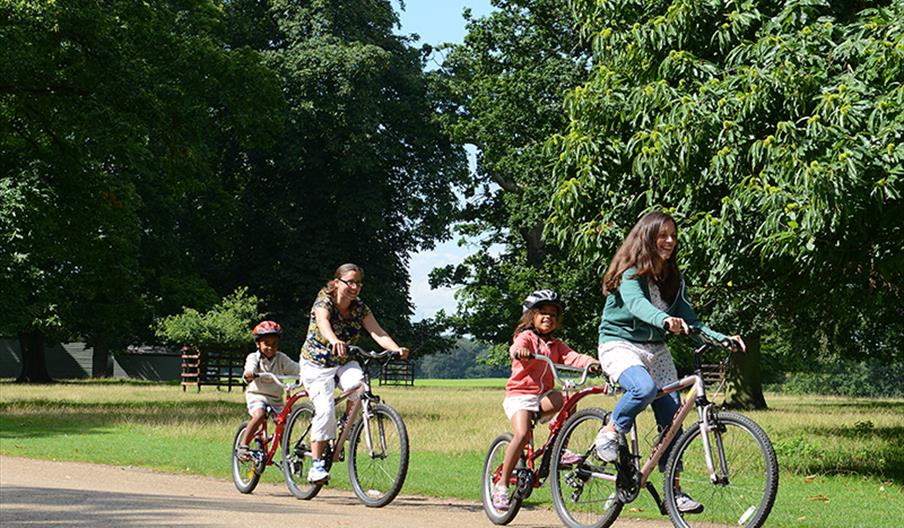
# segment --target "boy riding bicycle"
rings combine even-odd
[[[300,376],[300,365],[278,350],[281,333],[281,328],[279,324],[270,320],[259,323],[253,330],[257,350],[246,357],[243,376],[248,383],[245,394],[248,412],[251,418],[246,429],[244,438],[239,447],[238,455],[241,460],[248,460],[250,456],[248,445],[261,426],[265,424],[268,407],[277,413],[281,411],[285,403],[284,389],[267,377],[257,377],[262,373],[270,373],[277,376]]]

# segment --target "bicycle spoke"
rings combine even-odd
[[[311,456],[311,441],[310,436],[311,424],[314,414],[314,408],[308,403],[304,403],[294,410],[287,421],[282,440],[283,453],[283,475],[289,491],[297,498],[306,500],[315,497],[322,485],[312,484],[307,481],[307,473]]]
[[[680,490],[690,496],[704,507],[703,513],[683,514],[677,510],[674,501],[675,488],[667,489],[667,505],[676,526],[689,527],[704,527],[722,525],[743,526],[753,528],[761,526],[769,512],[774,500],[778,476],[774,453],[765,435],[759,427],[747,418],[733,413],[721,413],[713,418],[720,427],[708,433],[711,454],[718,481],[713,484],[706,464],[702,438],[698,429],[691,430],[680,440],[666,476],[667,483],[677,477]],[[723,461],[719,457],[718,440],[722,443]],[[679,466],[683,468],[680,474],[675,469]]]
[[[396,411],[384,405],[375,405],[371,410],[355,427],[350,440],[349,476],[356,494],[368,506],[383,506],[392,500],[401,488],[407,472],[408,456],[408,440],[403,421]]]
[[[622,503],[618,501],[614,479],[603,478],[602,475],[614,476],[615,468],[599,461],[594,452],[594,441],[598,432],[605,422],[606,413],[598,409],[586,409],[573,415],[563,427],[553,447],[553,469],[551,475],[551,488],[554,504],[561,520],[570,528],[599,527],[609,526],[621,511]],[[578,463],[562,463],[563,459],[572,459],[576,454],[580,454]]]

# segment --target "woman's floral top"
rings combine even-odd
[[[310,320],[306,339],[301,349],[301,358],[324,367],[331,367],[343,364],[349,360],[348,356],[341,358],[334,354],[328,340],[323,335],[318,327],[314,309],[319,307],[328,310],[331,327],[337,338],[349,344],[354,344],[361,338],[363,321],[371,312],[368,306],[359,298],[355,299],[351,305],[349,318],[345,319],[340,316],[338,305],[325,288],[320,290],[310,312]]]

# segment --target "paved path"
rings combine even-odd
[[[452,528],[491,527],[479,503],[405,495],[404,491],[393,503],[381,509],[365,508],[350,491],[325,489],[312,501],[299,501],[290,496],[284,486],[261,483],[252,495],[239,494],[230,481],[201,477],[160,473],[136,468],[0,457],[0,526],[5,528],[22,527],[125,527],[166,526],[265,527],[298,526],[308,528],[332,527],[381,528],[421,527]],[[542,509],[522,509],[510,527],[561,527],[561,523],[553,511]],[[618,521],[616,528],[666,528],[670,523],[645,523],[634,521]]]

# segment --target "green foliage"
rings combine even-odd
[[[478,146],[477,174],[465,194],[470,205],[462,212],[457,228],[462,236],[480,239],[478,250],[460,265],[435,270],[430,277],[433,285],[462,286],[457,292],[458,312],[443,320],[462,334],[469,334],[491,344],[508,342],[520,311],[520,303],[530,291],[542,287],[570,291],[576,279],[561,250],[541,236],[546,218],[550,215],[549,197],[556,187],[548,169],[554,159],[543,149],[548,136],[567,125],[561,106],[565,90],[586,80],[590,49],[579,39],[570,15],[558,1],[494,0],[494,12],[478,20],[465,13],[467,33],[463,44],[446,46],[439,50],[445,54],[441,69],[434,74],[435,89],[449,100],[443,122],[455,140]],[[571,330],[575,336],[591,335],[585,318],[577,317]],[[490,249],[496,244],[505,246],[500,255]]]
[[[547,234],[572,252],[577,265],[601,269],[640,214],[657,207],[677,217],[684,269],[690,272],[719,323],[744,332],[777,329],[800,346],[800,353],[821,352],[824,341],[853,353],[890,357],[899,355],[904,298],[904,207],[901,199],[904,152],[904,61],[902,55],[904,3],[789,2],[604,1],[574,0],[572,6],[595,53],[590,80],[570,93],[564,106],[571,120],[568,128],[549,143],[557,158],[557,188]]]
[[[0,215],[0,277],[4,294],[0,324],[4,334],[18,334],[30,328],[62,337],[79,336],[92,343],[120,346],[147,338],[147,326],[154,315],[179,309],[179,294],[197,294],[186,302],[203,304],[214,293],[203,276],[220,266],[235,204],[227,191],[229,180],[217,171],[222,154],[264,144],[280,123],[274,111],[281,101],[274,75],[261,66],[259,53],[226,47],[222,37],[222,12],[217,1],[141,3],[113,0],[102,2],[4,2],[0,7],[0,38],[5,44],[0,51]]]
[[[368,285],[363,296],[398,341],[427,352],[448,346],[436,325],[409,325],[408,254],[447,236],[448,217],[458,208],[454,190],[467,175],[463,150],[449,141],[438,122],[437,101],[423,73],[424,56],[408,37],[395,35],[398,18],[389,0],[257,1],[142,2],[107,0],[100,2],[2,2],[0,8],[0,179],[0,332],[13,335],[32,328],[116,347],[153,340],[150,322],[188,306],[202,313],[228,292],[244,284],[288,330],[287,347],[301,344],[314,295],[338,265],[352,260],[366,268]]]
[[[449,217],[458,209],[454,190],[467,175],[463,150],[450,142],[438,124],[437,103],[423,72],[424,56],[407,37],[394,34],[398,17],[389,0],[328,0],[304,3],[284,0],[250,1],[228,2],[228,25],[232,46],[252,46],[263,54],[266,67],[277,74],[287,104],[286,125],[271,148],[254,150],[237,165],[247,172],[247,183],[237,198],[245,206],[240,221],[243,227],[237,239],[243,252],[254,256],[236,263],[230,282],[246,284],[265,301],[269,312],[287,328],[287,347],[300,346],[307,328],[310,307],[316,294],[339,264],[352,261],[364,268],[366,287],[361,294],[381,323],[399,342],[424,352],[444,347],[438,328],[428,325],[413,328],[407,320],[412,313],[407,266],[410,253],[448,236]]]
[[[494,367],[481,362],[481,358],[486,351],[486,347],[474,341],[465,339],[459,339],[452,350],[446,353],[435,354],[424,357],[417,362],[416,378],[447,379],[480,378],[507,377],[510,371],[507,365],[502,367]]]
[[[904,378],[904,363],[873,359],[859,361],[841,360],[823,361],[806,371],[796,371],[787,373],[781,383],[774,387],[782,392],[790,394],[823,394],[856,397],[904,397],[904,386],[901,382]]]
[[[182,313],[164,317],[155,322],[155,334],[163,340],[176,345],[186,344],[204,349],[238,349],[247,348],[252,341],[251,330],[255,324],[265,318],[265,314],[259,313],[258,308],[260,301],[256,296],[248,294],[247,288],[238,288],[234,293],[225,297],[209,311],[202,313],[193,308],[185,308]]]

